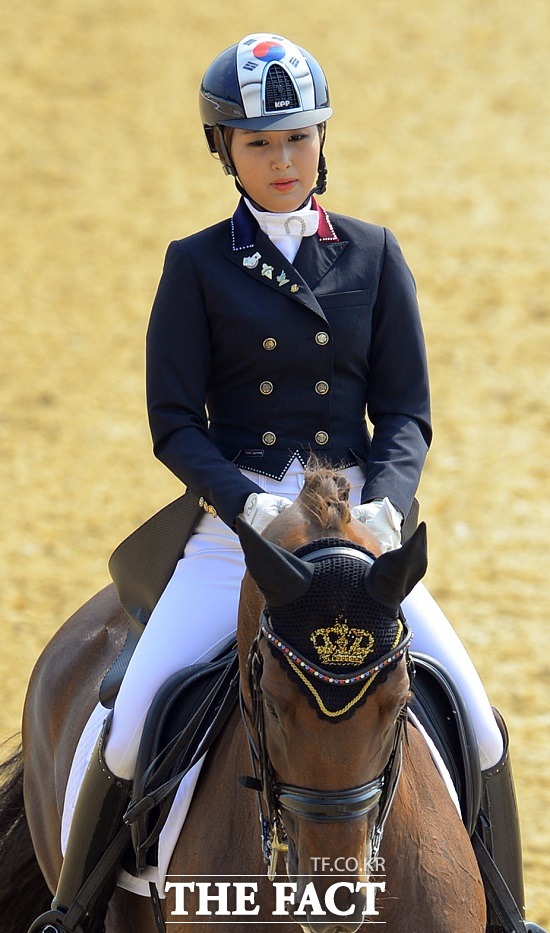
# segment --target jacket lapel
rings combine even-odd
[[[231,249],[226,255],[234,264],[266,286],[278,292],[283,293],[307,307],[325,320],[325,316],[312,291],[315,286],[336,261],[347,243],[338,241],[334,233],[334,241],[322,242],[319,235],[304,237],[294,263],[290,263],[259,228],[256,222],[241,200],[231,220]],[[320,233],[326,228],[320,225]]]
[[[318,235],[303,238],[299,249],[294,261],[294,267],[308,284],[310,289],[314,289],[329,271],[347,247],[347,241],[323,242]]]
[[[303,238],[299,249],[294,261],[294,265],[313,290],[334,265],[348,245],[347,241],[340,241],[333,227],[327,212],[312,197],[312,206],[318,211],[319,221],[317,235]]]

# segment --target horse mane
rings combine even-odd
[[[341,526],[349,523],[351,519],[349,500],[350,485],[346,477],[336,470],[324,466],[317,461],[313,459],[308,462],[306,469],[304,486],[300,495],[300,503],[320,525],[322,531],[338,530]]]

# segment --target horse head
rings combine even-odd
[[[239,637],[245,714],[262,789],[262,813],[272,857],[277,847],[285,849],[288,879],[296,884],[294,918],[304,929],[318,933],[351,933],[359,928],[364,918],[367,883],[399,776],[402,734],[409,681],[407,662],[408,629],[399,612],[400,603],[426,571],[426,537],[423,525],[401,549],[381,555],[375,540],[364,526],[350,517],[345,480],[330,471],[307,472],[304,488],[296,502],[271,523],[263,537],[239,519],[238,529],[249,575],[244,581],[239,618]]]

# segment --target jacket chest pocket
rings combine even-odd
[[[360,290],[342,291],[320,295],[315,295],[324,310],[360,307],[365,308],[372,308],[372,294],[370,289],[358,289]]]
[[[372,316],[372,291],[367,289],[356,290],[316,296],[331,327],[334,340],[335,356],[340,358],[344,355],[348,357],[355,356],[364,359],[369,354],[371,342]]]

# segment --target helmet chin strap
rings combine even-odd
[[[222,167],[225,174],[237,177],[237,172],[232,160],[224,138],[223,131],[220,131],[216,142],[216,146],[222,162]]]

